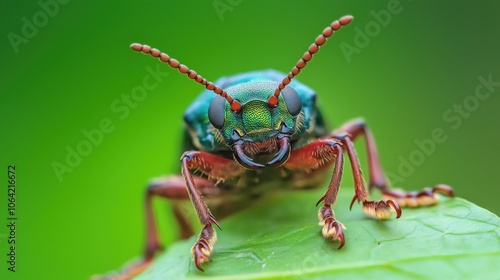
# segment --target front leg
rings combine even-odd
[[[197,190],[194,183],[193,177],[190,170],[193,169],[199,170],[210,178],[220,181],[238,176],[244,171],[241,167],[232,160],[214,155],[209,153],[197,151],[191,151],[183,154],[181,158],[182,166],[182,174],[185,181],[188,194],[200,221],[204,226],[198,238],[191,251],[194,256],[195,266],[202,271],[201,263],[208,262],[217,238],[216,233],[212,226],[214,223],[220,230],[220,226],[213,216]]]
[[[342,175],[343,165],[343,153],[341,144],[333,139],[319,139],[308,144],[292,152],[288,160],[284,165],[285,168],[292,170],[306,172],[308,173],[326,168],[335,162],[333,174],[324,196],[320,198],[316,205],[322,202],[325,204],[319,210],[318,215],[319,221],[319,225],[323,226],[322,235],[326,238],[340,241],[339,249],[344,246],[345,240],[343,230],[345,229],[344,225],[335,219],[335,214],[331,207],[335,203],[339,189]]]
[[[145,203],[146,241],[142,257],[136,261],[129,263],[124,267],[118,271],[114,271],[104,275],[95,275],[90,278],[93,280],[129,280],[149,267],[153,260],[154,256],[162,247],[160,244],[157,232],[155,217],[152,205],[153,198],[158,197],[170,200],[173,204],[173,211],[181,232],[181,238],[185,239],[191,236],[193,232],[189,221],[177,202],[188,199],[188,194],[183,177],[179,175],[173,175],[157,178],[151,181],[146,190],[145,195]],[[202,194],[207,195],[216,195],[217,193],[214,183],[202,177],[194,176],[195,185]]]
[[[200,220],[204,226],[192,250],[197,268],[202,270],[201,264],[208,261],[216,239],[216,234],[211,224],[219,225],[201,198],[200,192],[205,195],[216,195],[217,191],[213,182],[201,177],[191,175],[190,169],[197,169],[210,178],[220,181],[238,176],[243,170],[234,161],[203,152],[192,151],[184,154],[181,159],[183,176],[167,176],[156,179],[151,182],[146,190],[145,201],[146,227],[146,242],[143,257],[136,261],[127,265],[123,269],[103,275],[94,275],[91,280],[128,280],[145,270],[150,266],[156,253],[161,247],[158,238],[152,203],[153,197],[162,197],[171,200],[182,200],[190,198]],[[184,213],[179,209],[179,205],[174,203],[173,207],[174,213],[181,231],[181,237],[185,239],[192,235],[192,230]]]

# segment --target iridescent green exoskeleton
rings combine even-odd
[[[415,207],[437,203],[437,191],[453,196],[453,189],[446,185],[440,185],[417,192],[396,191],[389,188],[380,164],[374,139],[363,119],[355,119],[332,131],[328,130],[316,103],[316,93],[310,88],[294,79],[331,36],[338,30],[352,21],[352,16],[345,16],[329,24],[287,75],[274,70],[252,72],[220,78],[213,84],[168,55],[146,45],[132,44],[131,49],[157,58],[207,88],[185,111],[186,134],[184,151],[181,157],[181,175],[164,176],[153,180],[148,187],[145,198],[147,240],[143,258],[116,274],[103,277],[109,279],[128,279],[142,271],[151,264],[154,255],[160,247],[151,202],[153,197],[158,196],[172,200],[174,212],[181,229],[181,238],[192,236],[193,232],[177,202],[189,198],[203,227],[192,249],[195,266],[202,271],[202,263],[209,261],[216,239],[216,232],[213,225],[220,227],[215,218],[226,217],[233,208],[243,206],[249,197],[264,195],[268,189],[259,187],[270,182],[281,188],[305,188],[322,186],[325,175],[331,177],[325,192],[316,205],[322,204],[317,214],[324,238],[340,242],[339,249],[345,244],[344,227],[336,218],[332,207],[335,203],[341,180],[344,162],[344,152],[348,155],[354,179],[355,193],[350,207],[356,202],[362,203],[365,213],[380,219],[388,219],[395,213],[398,219],[401,215],[401,206]],[[369,176],[369,187],[379,189],[383,196],[382,200],[370,200],[353,143],[360,136],[364,136],[368,154]],[[195,169],[201,174],[192,174]]]

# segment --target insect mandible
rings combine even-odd
[[[203,271],[202,263],[209,261],[216,239],[215,226],[220,227],[216,219],[227,214],[220,205],[215,211],[207,206],[215,198],[229,194],[233,197],[245,197],[250,189],[254,192],[261,183],[277,180],[292,188],[319,187],[325,174],[331,176],[325,193],[316,203],[321,205],[318,215],[323,237],[339,242],[339,250],[345,243],[343,224],[336,219],[332,206],[335,202],[341,181],[345,152],[349,158],[354,180],[355,194],[350,205],[360,201],[365,214],[381,219],[389,219],[394,213],[398,219],[402,214],[401,207],[415,207],[438,203],[437,191],[453,197],[453,189],[444,184],[414,192],[407,192],[390,189],[381,167],[374,138],[363,119],[355,119],[332,131],[328,131],[320,112],[316,106],[316,93],[310,88],[294,79],[332,35],[353,20],[353,16],[345,16],[332,22],[316,39],[287,75],[274,70],[258,71],[221,78],[214,83],[208,81],[186,66],[162,52],[149,46],[135,43],[131,45],[131,49],[157,58],[206,88],[185,112],[184,119],[186,126],[186,148],[181,157],[181,175],[166,176],[153,180],[147,188],[146,197],[147,241],[142,259],[126,268],[111,279],[128,279],[148,267],[160,247],[151,202],[152,198],[157,196],[173,200],[190,199],[203,227],[191,251],[197,268]],[[353,143],[359,136],[364,136],[368,157],[370,190],[374,187],[382,192],[383,200],[370,200]],[[173,209],[184,239],[193,233],[178,205],[174,202]],[[201,175],[193,175],[194,170],[200,171]]]

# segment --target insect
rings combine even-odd
[[[184,119],[186,126],[186,148],[181,157],[181,175],[165,176],[152,181],[146,192],[147,241],[142,259],[126,268],[117,275],[107,276],[112,279],[128,279],[148,267],[160,247],[151,202],[152,198],[157,196],[173,200],[190,199],[203,227],[192,249],[195,267],[203,271],[202,263],[209,261],[216,239],[215,226],[221,228],[216,219],[225,215],[224,204],[236,204],[245,200],[249,193],[255,193],[263,182],[277,181],[292,188],[305,188],[321,186],[324,175],[331,177],[325,193],[315,204],[320,206],[318,215],[323,237],[339,243],[339,249],[345,245],[344,226],[336,217],[332,207],[335,203],[341,180],[344,163],[344,151],[349,158],[354,180],[355,194],[351,202],[351,209],[355,202],[361,203],[365,214],[381,219],[387,219],[394,215],[398,218],[402,215],[401,207],[416,207],[438,203],[437,191],[453,197],[453,189],[444,184],[414,192],[407,192],[390,189],[383,173],[373,135],[363,119],[355,119],[332,131],[328,131],[320,110],[316,107],[316,93],[310,88],[294,79],[332,35],[353,20],[353,16],[345,16],[332,22],[316,39],[287,75],[274,70],[252,72],[221,78],[215,84],[208,81],[186,66],[155,48],[135,43],[131,45],[131,49],[157,58],[206,88],[185,112]],[[367,148],[369,168],[369,187],[380,189],[384,200],[370,200],[353,143],[359,136],[364,136]],[[181,230],[182,237],[187,238],[193,233],[178,205],[174,202],[173,209]],[[196,169],[201,175],[192,174]]]

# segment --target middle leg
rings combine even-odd
[[[341,138],[347,135],[354,141],[360,136],[364,134],[367,149],[370,180],[370,189],[375,187],[381,190],[382,194],[385,199],[392,199],[398,202],[401,206],[412,207],[418,207],[424,205],[431,205],[437,203],[438,198],[436,193],[440,192],[452,197],[454,195],[453,190],[450,186],[439,184],[432,188],[425,188],[424,190],[417,192],[407,192],[390,189],[381,167],[377,149],[373,135],[363,119],[355,119],[348,122],[336,130],[332,132],[331,136],[335,138]]]
[[[351,165],[354,180],[355,194],[350,205],[350,210],[356,201],[363,203],[363,209],[366,214],[382,219],[387,219],[391,217],[393,213],[396,213],[396,218],[400,218],[401,214],[401,209],[399,205],[396,201],[391,199],[374,201],[369,200],[368,192],[365,186],[365,182],[363,178],[358,157],[353,144],[349,136],[346,134],[340,135],[340,134],[335,137],[340,140],[349,157]]]

